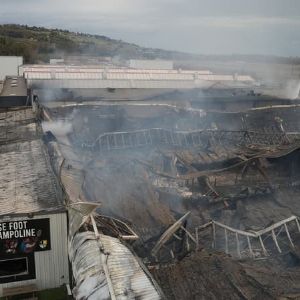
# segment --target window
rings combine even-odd
[[[4,260],[1,256],[0,265],[0,283],[4,283],[18,281],[33,279],[35,279],[35,265],[34,256],[35,255],[31,254],[30,255],[14,257],[8,257]]]
[[[14,276],[26,275],[29,274],[28,267],[28,258],[26,257],[22,257],[24,258],[19,258],[4,260],[0,260],[0,278]]]

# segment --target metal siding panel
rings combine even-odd
[[[64,214],[56,214],[54,215],[50,215],[51,245],[51,251],[43,252],[36,252],[35,254],[36,260],[40,263],[38,264],[36,263],[37,278],[42,278],[38,282],[38,286],[44,289],[49,288],[58,287],[64,283],[68,283],[68,268],[67,245],[67,239],[66,230],[67,232],[66,215]],[[60,278],[63,276],[65,278]]]
[[[125,290],[131,289],[135,297],[139,299],[161,299],[158,292],[153,284],[146,274],[144,273],[137,260],[130,250],[117,239],[112,237],[100,234],[100,242],[106,251],[110,253],[106,260],[109,273],[109,277],[113,285],[113,290],[117,299],[131,299],[130,297],[123,295]],[[83,232],[81,233],[77,233],[71,243],[70,254],[69,252],[73,267],[73,273],[78,289],[84,292],[87,299],[90,297],[89,291],[83,291],[82,282],[83,279],[88,280],[94,275],[103,272],[103,266],[100,259],[100,255],[99,245],[93,232]],[[105,299],[100,297],[97,299]]]
[[[69,282],[69,277],[68,279],[69,271],[68,257],[67,242],[67,230],[64,230],[64,228],[67,228],[67,218],[66,214],[60,214],[59,216],[60,220],[60,224],[58,228],[58,233],[61,238],[62,241],[64,241],[63,243],[59,243],[59,247],[58,249],[61,254],[59,261],[59,274],[64,274],[62,275],[66,278],[60,278],[60,284],[64,283],[65,282]],[[67,276],[67,277],[64,276],[68,275]]]
[[[0,284],[0,295],[1,297],[3,287],[12,287],[30,284],[36,284],[40,290],[42,289],[58,287],[65,283],[69,283],[68,257],[67,250],[67,219],[65,213],[59,213],[61,214],[41,215],[34,217],[34,219],[43,218],[50,218],[51,246],[51,250],[43,252],[35,252],[36,279],[16,282],[12,283]],[[24,218],[15,218],[12,220],[24,220]]]

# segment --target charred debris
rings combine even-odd
[[[300,150],[299,121],[300,109],[298,105],[279,105],[248,109],[244,111],[226,112],[221,110],[207,111],[199,108],[170,105],[163,102],[140,103],[120,102],[109,103],[94,101],[88,103],[72,101],[66,102],[41,102],[40,107],[41,118],[51,162],[65,192],[69,208],[78,202],[98,204],[93,211],[93,221],[86,219],[80,231],[91,231],[95,225],[101,234],[118,239],[133,251],[138,259],[144,264],[156,280],[167,299],[263,299],[291,299],[300,295],[300,246],[299,234],[300,192],[299,168]]]

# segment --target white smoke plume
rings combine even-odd
[[[291,80],[289,81],[288,81],[285,92],[286,98],[293,100],[299,97],[300,87],[300,81],[298,80]]]
[[[43,122],[42,124],[43,130],[44,132],[49,131],[50,131],[56,136],[64,136],[72,132],[73,131],[72,127],[72,123],[67,121],[57,120],[59,121]]]

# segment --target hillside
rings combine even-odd
[[[119,56],[123,58],[146,58],[150,59],[155,58],[168,58],[177,53],[157,49],[145,48],[118,40],[111,39],[104,36],[79,33],[56,29],[49,29],[41,27],[32,27],[21,25],[10,24],[0,25],[0,55],[19,55],[23,56],[26,63],[48,62],[50,57],[62,57],[66,55],[78,55],[101,56]]]
[[[131,58],[158,59],[171,59],[178,62],[177,67],[182,67],[197,68],[205,66],[206,68],[207,61],[232,63],[234,61],[266,63],[300,64],[300,57],[280,57],[256,55],[240,55],[236,54],[230,55],[210,55],[190,54],[181,52],[142,47],[134,44],[125,42],[121,40],[117,40],[104,36],[87,34],[58,29],[50,29],[42,27],[32,27],[24,25],[8,24],[0,25],[0,55],[19,55],[24,57],[25,63],[49,62],[49,58],[58,58],[70,55],[105,56],[113,57],[117,56],[124,59]]]

